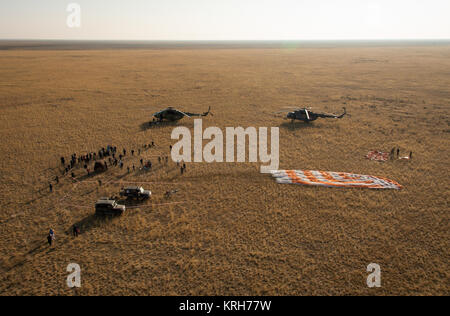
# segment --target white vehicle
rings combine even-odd
[[[115,200],[107,198],[102,198],[97,201],[95,205],[96,215],[113,215],[111,216],[117,215],[121,215],[125,212],[126,208],[125,205],[119,205]]]
[[[145,190],[144,188],[137,186],[132,186],[124,188],[120,191],[120,195],[129,198],[144,199],[148,199],[152,196],[150,195],[152,194],[150,190]]]

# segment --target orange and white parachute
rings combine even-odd
[[[340,172],[330,172],[310,170],[272,170],[272,175],[278,183],[296,184],[303,185],[321,186],[330,187],[352,187],[376,189],[402,189],[401,185],[395,181],[384,178],[367,175],[363,175]]]

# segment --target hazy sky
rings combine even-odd
[[[450,0],[121,0],[0,0],[0,39],[109,39],[146,40],[250,40],[341,39],[450,39]],[[70,13],[66,11],[68,3],[79,3],[81,10],[81,28],[68,28],[66,21]]]

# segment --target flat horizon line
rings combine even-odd
[[[309,42],[313,41],[320,42],[349,41],[450,41],[450,38],[387,38],[385,39],[381,38],[377,39],[371,38],[345,39],[346,38],[334,39],[197,39],[128,39],[69,39],[31,38],[0,38],[0,41],[77,41],[100,42],[108,41],[109,42],[300,42],[304,41]]]
[[[0,51],[13,50],[119,50],[131,50],[146,49],[151,50],[174,49],[277,49],[326,48],[361,47],[389,47],[428,46],[446,46],[450,45],[450,39],[372,39],[308,40],[127,40],[61,39],[0,39]]]

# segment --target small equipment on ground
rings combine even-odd
[[[99,162],[95,162],[94,167],[94,172],[99,173],[106,171],[106,169],[104,163]]]

